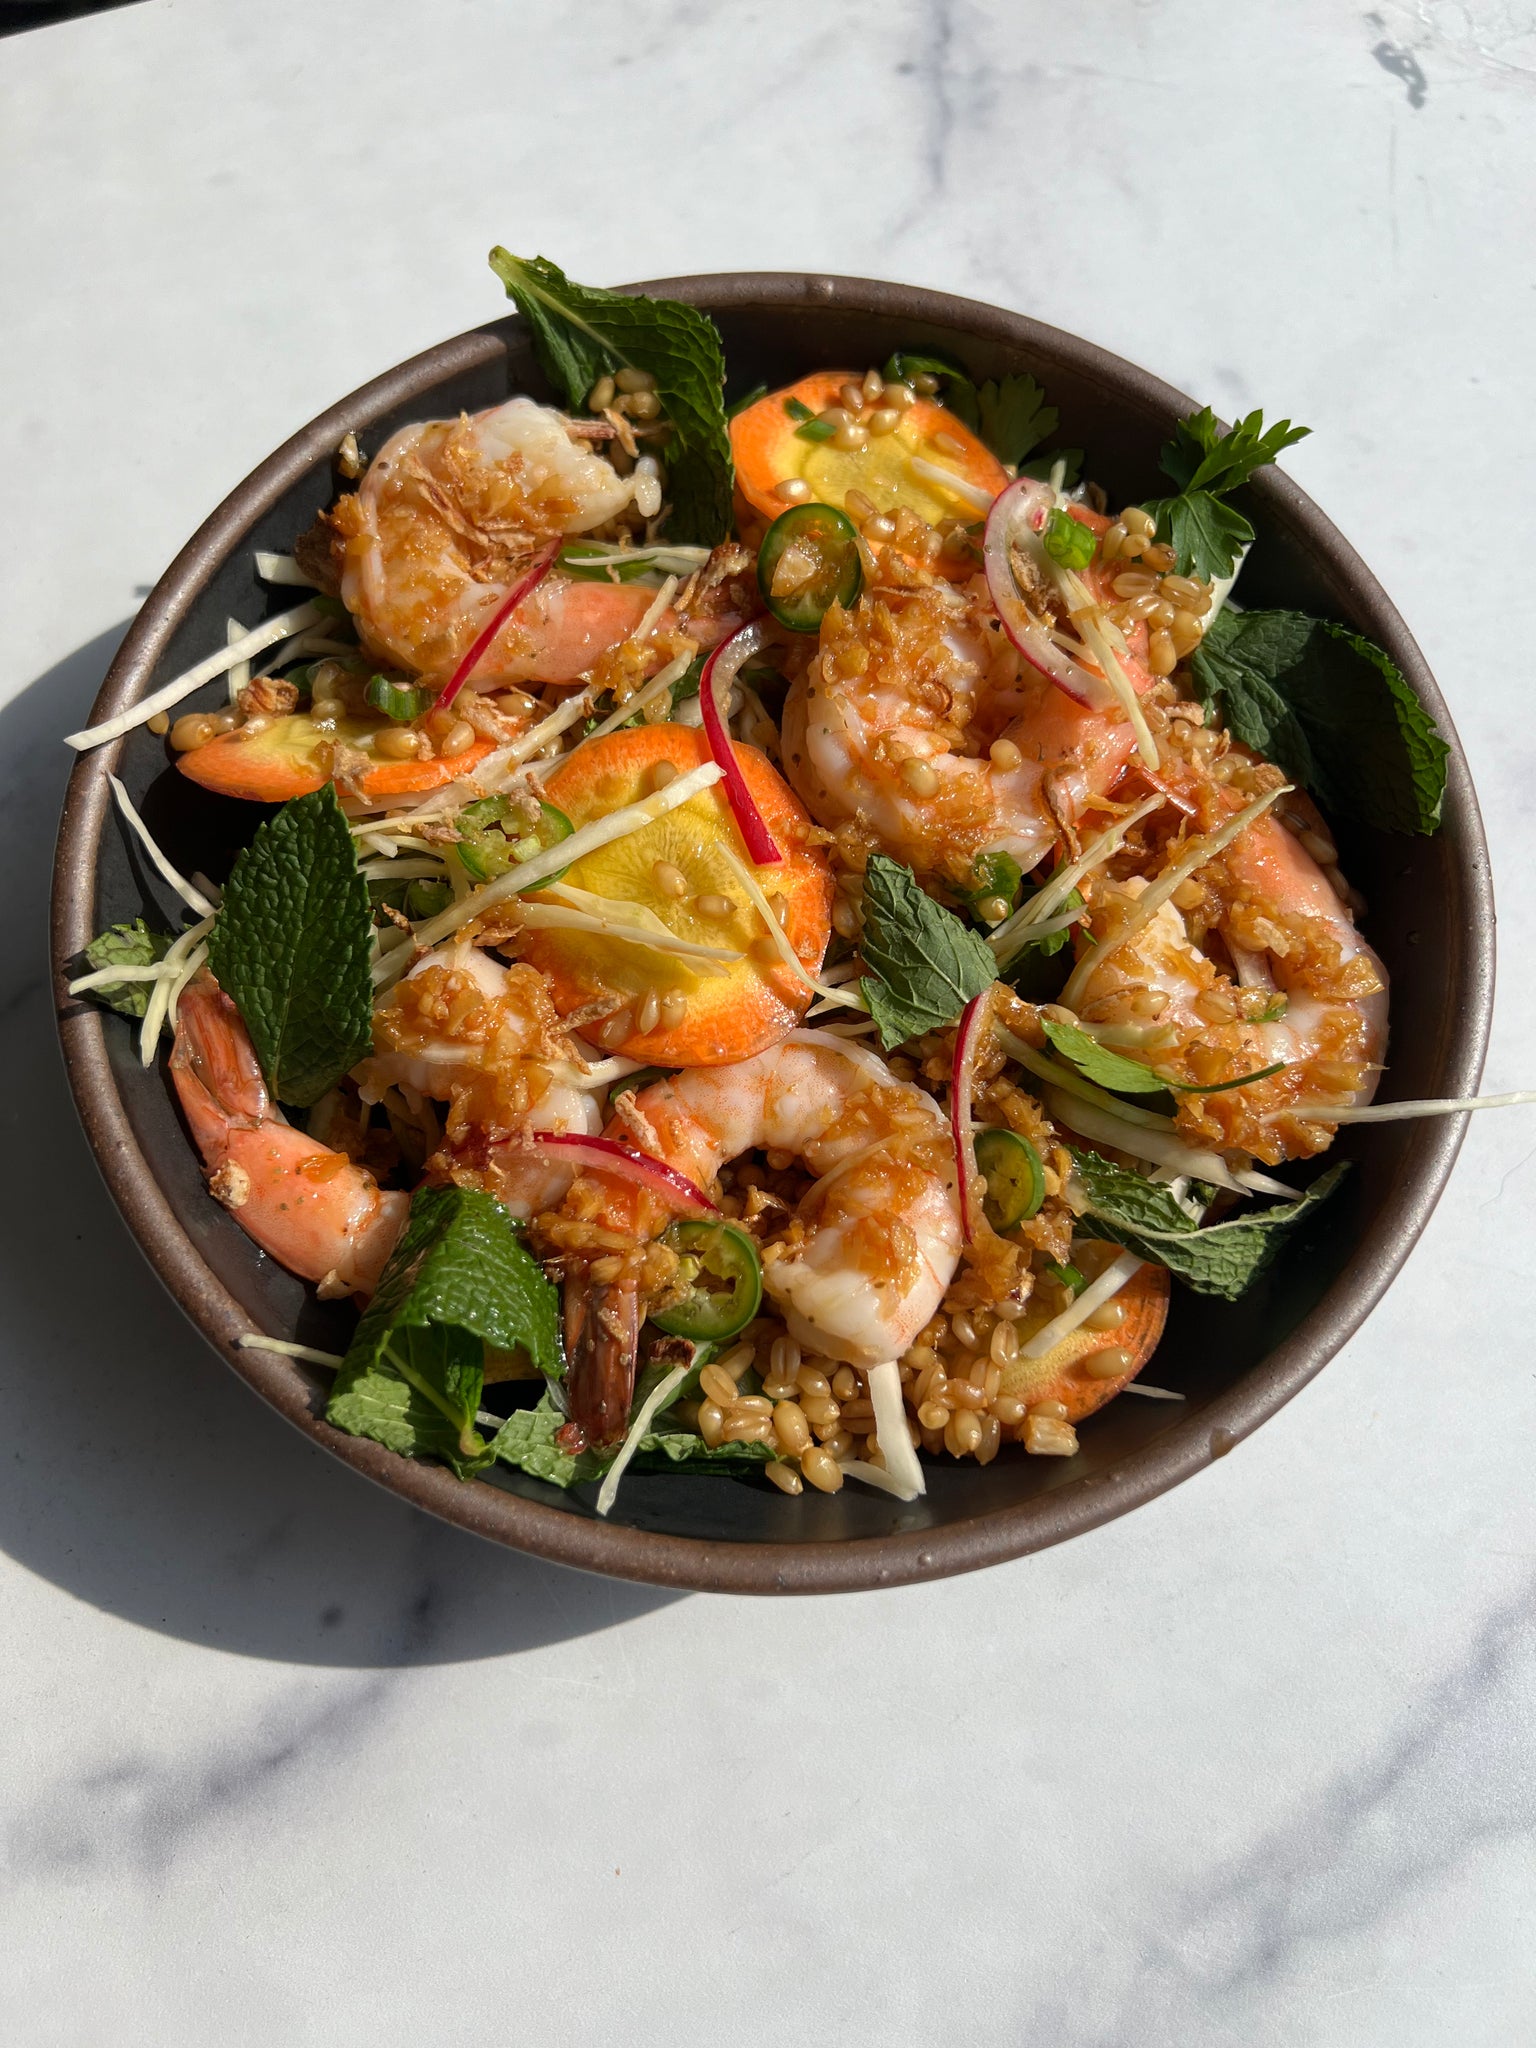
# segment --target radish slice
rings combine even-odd
[[[721,1212],[692,1181],[664,1162],[633,1151],[615,1141],[604,1137],[582,1137],[538,1131],[530,1134],[534,1143],[577,1166],[608,1172],[642,1185],[672,1208],[697,1215],[714,1216]]]
[[[957,1185],[964,1243],[970,1244],[975,1236],[973,1223],[977,1174],[973,1142],[972,1089],[976,1054],[990,1010],[991,988],[969,1001],[957,1027],[951,1080],[950,1115],[957,1170]]]
[[[703,724],[713,759],[722,770],[727,798],[749,855],[757,867],[778,863],[784,858],[747,789],[717,697],[717,685],[727,688],[745,662],[763,646],[767,632],[761,620],[748,624],[718,646],[710,656],[703,671],[699,695]]]
[[[559,539],[550,542],[497,609],[456,668],[438,699],[435,709],[447,709],[492,643],[506,620],[543,580],[558,558],[563,542]]]
[[[1022,656],[1076,702],[1100,711],[1118,702],[1105,677],[1069,657],[1044,628],[1029,619],[1020,600],[1009,553],[1014,535],[1021,529],[1037,532],[1055,498],[1048,484],[1022,477],[997,497],[986,521],[983,556],[988,591],[1007,635]]]

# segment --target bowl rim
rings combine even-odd
[[[1103,1472],[1087,1473],[1028,1501],[926,1530],[832,1541],[773,1543],[680,1536],[597,1521],[414,1461],[334,1429],[311,1411],[311,1384],[282,1356],[238,1346],[257,1327],[196,1250],[136,1141],[108,1059],[104,1013],[67,996],[68,964],[90,939],[99,846],[112,807],[108,780],[124,742],[119,740],[78,756],[64,797],[54,873],[51,948],[56,1012],[67,1075],[96,1162],[140,1250],[194,1324],[252,1390],[310,1439],[366,1477],[459,1527],[556,1563],[671,1588],[736,1593],[846,1592],[937,1579],[1041,1550],[1141,1506],[1219,1458],[1295,1395],[1360,1326],[1407,1258],[1445,1187],[1466,1132],[1467,1114],[1434,1120],[1403,1169],[1392,1207],[1354,1261],[1290,1335],[1202,1410]],[[92,724],[126,709],[142,695],[171,637],[209,580],[263,514],[344,436],[448,377],[497,361],[521,323],[510,315],[437,344],[363,384],[280,444],[205,520],[152,588],[116,654],[91,712]],[[1495,920],[1486,841],[1467,762],[1444,700],[1400,615],[1354,549],[1292,479],[1271,468],[1251,487],[1303,540],[1377,640],[1386,642],[1450,748],[1443,825],[1472,917],[1454,970],[1457,1028],[1445,1050],[1446,1092],[1471,1095],[1481,1073],[1492,1020]],[[927,289],[855,277],[786,272],[720,272],[665,278],[629,287],[727,311],[794,310],[892,314],[1023,349],[1153,413],[1189,413],[1195,402],[1162,380],[1087,340],[999,307]]]

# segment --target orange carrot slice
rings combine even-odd
[[[520,943],[521,954],[548,977],[556,1008],[563,1017],[608,1003],[633,1026],[610,1050],[661,1066],[708,1066],[747,1058],[778,1042],[803,1016],[813,993],[782,961],[774,963],[761,920],[720,848],[746,863],[770,901],[783,900],[783,930],[803,963],[815,973],[829,940],[833,884],[826,860],[809,841],[811,819],[764,755],[748,745],[735,749],[748,789],[785,858],[773,866],[752,870],[718,783],[638,832],[578,859],[562,878],[564,885],[652,912],[681,938],[738,952],[743,957],[708,973],[678,955],[591,933],[556,929],[527,930]],[[683,773],[711,759],[707,741],[697,729],[667,724],[619,731],[579,748],[548,775],[544,794],[578,828],[652,792],[658,769]],[[683,1013],[680,1022],[656,1017],[647,1031],[637,1028],[651,996]],[[684,877],[685,895],[668,894],[661,879],[677,883],[669,868]],[[710,898],[730,899],[730,915],[715,917]]]
[[[330,777],[330,744],[338,741],[366,756],[379,733],[390,729],[390,720],[339,719],[334,731],[322,732],[307,714],[298,712],[276,718],[268,727],[248,735],[240,728],[179,756],[177,766],[184,775],[218,794],[265,803],[281,803],[319,789]],[[479,739],[454,757],[397,761],[382,759],[349,781],[348,787],[369,803],[431,790],[468,774],[493,748],[491,740]]]
[[[839,450],[831,440],[805,440],[796,431],[804,422],[788,409],[795,403],[814,415],[838,403],[841,387],[858,376],[848,371],[822,371],[759,400],[730,422],[738,491],[755,512],[770,520],[786,509],[786,500],[776,494],[778,485],[790,480],[804,481],[814,498],[844,511],[848,492],[856,488],[884,514],[905,507],[932,525],[953,516],[971,522],[984,514],[971,493],[994,497],[1010,482],[1006,471],[986,447],[951,411],[934,401],[920,400],[907,409],[891,434],[871,437],[864,453]],[[946,472],[970,490],[950,491],[937,477],[912,468],[914,458],[931,471]]]
[[[1081,1326],[1039,1359],[1020,1358],[1002,1368],[1000,1392],[1033,1404],[1049,1399],[1066,1405],[1067,1420],[1075,1424],[1090,1415],[1119,1393],[1146,1365],[1161,1338],[1166,1320],[1171,1280],[1166,1269],[1146,1263],[1114,1298],[1126,1310],[1123,1322],[1113,1331],[1097,1331]],[[1113,1349],[1125,1353],[1128,1361],[1122,1371],[1101,1379],[1089,1370],[1091,1362]],[[1032,1317],[1018,1324],[1021,1339],[1027,1342],[1032,1330],[1043,1326],[1043,1317]]]

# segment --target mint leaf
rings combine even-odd
[[[310,1107],[368,1051],[371,1043],[372,994],[371,967],[372,924],[367,883],[359,871],[354,841],[331,783],[291,802],[260,828],[234,865],[208,942],[211,971],[242,1014],[272,1096],[297,1107]]]
[[[1160,466],[1178,487],[1178,496],[1149,502],[1146,508],[1157,520],[1157,537],[1175,547],[1180,572],[1208,579],[1229,576],[1238,555],[1254,538],[1252,526],[1242,514],[1221,502],[1222,496],[1246,482],[1256,469],[1274,461],[1282,451],[1311,432],[1284,419],[1265,429],[1261,411],[1255,410],[1222,435],[1209,406],[1177,423],[1175,438],[1160,451]]]
[[[1087,1032],[1077,1026],[1044,1019],[1043,1026],[1049,1042],[1088,1079],[1106,1089],[1123,1093],[1152,1093],[1164,1091],[1168,1084],[1150,1068],[1101,1045]]]
[[[725,1442],[710,1448],[698,1434],[680,1431],[652,1431],[642,1438],[629,1471],[664,1470],[680,1465],[698,1468],[716,1468],[728,1474],[735,1469],[770,1462],[778,1453],[765,1444],[757,1442]]]
[[[882,1045],[885,1050],[954,1022],[967,1003],[991,984],[997,974],[993,956],[985,941],[923,892],[908,868],[882,854],[871,854],[865,876],[862,954],[872,974],[861,979],[861,991],[879,1027]]]
[[[554,1439],[567,1419],[545,1391],[536,1407],[516,1410],[500,1427],[490,1445],[491,1457],[563,1489],[599,1477],[604,1464],[589,1451],[574,1455],[562,1449]]]
[[[150,931],[140,918],[131,923],[112,926],[97,936],[83,951],[91,969],[98,970],[114,966],[149,966],[163,958],[173,941],[169,935]],[[145,1015],[153,983],[145,982],[106,983],[88,992],[92,999],[124,1015],[141,1020]]]
[[[1327,807],[1386,831],[1430,833],[1438,827],[1445,786],[1446,744],[1400,672],[1381,648],[1338,625],[1290,611],[1241,612],[1224,609],[1212,622],[1190,665],[1193,692],[1242,743],[1265,755]]]
[[[1231,735],[1282,768],[1288,778],[1322,796],[1325,780],[1305,730],[1279,682],[1305,660],[1316,622],[1304,614],[1291,612],[1239,612],[1227,606],[1212,620],[1189,665],[1194,694],[1207,710],[1216,712]]]
[[[1058,410],[1046,403],[1044,389],[1029,375],[1009,375],[997,382],[987,381],[978,392],[979,434],[989,448],[1003,463],[1018,464],[1055,430],[1059,420]]]
[[[654,374],[663,410],[674,430],[665,450],[671,538],[710,546],[729,537],[732,523],[733,468],[723,400],[725,366],[720,334],[706,314],[679,302],[616,293],[575,284],[545,258],[519,259],[498,246],[489,261],[529,325],[540,364],[572,410],[583,407],[597,378],[627,365]]]
[[[408,1223],[361,1320],[334,1384],[326,1416],[336,1427],[373,1438],[405,1456],[438,1456],[462,1477],[472,1476],[496,1454],[474,1427],[483,1385],[485,1349],[525,1354],[536,1368],[552,1378],[560,1374],[556,1291],[523,1246],[502,1206],[482,1191],[449,1186],[420,1189],[413,1197]]]
[[[1071,1148],[1078,1179],[1082,1182],[1095,1213],[1133,1229],[1179,1233],[1195,1231],[1200,1227],[1165,1184],[1153,1182],[1137,1171],[1116,1166],[1092,1150]]]
[[[1086,568],[1092,561],[1098,540],[1092,529],[1072,517],[1070,513],[1058,507],[1049,512],[1042,535],[1042,543],[1048,556],[1065,567],[1075,570]]]
[[[496,1459],[559,1488],[599,1480],[609,1460],[587,1451],[575,1456],[563,1450],[554,1439],[567,1419],[546,1395],[535,1408],[515,1411],[496,1434],[489,1448]],[[683,1465],[702,1470],[716,1470],[727,1476],[767,1462],[777,1454],[761,1443],[723,1443],[711,1449],[698,1434],[675,1430],[647,1432],[630,1463],[629,1472],[664,1471]]]
[[[1079,1234],[1114,1242],[1167,1269],[1196,1292],[1234,1301],[1252,1284],[1303,1220],[1335,1191],[1348,1170],[1348,1161],[1335,1164],[1296,1200],[1209,1226],[1196,1224],[1167,1189],[1108,1162],[1095,1152],[1073,1148],[1074,1169],[1089,1198],[1089,1209],[1076,1220]]]

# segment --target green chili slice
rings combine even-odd
[[[699,1342],[717,1342],[738,1333],[757,1314],[762,1292],[761,1264],[752,1238],[732,1224],[692,1218],[672,1224],[663,1241],[696,1268],[688,1296],[670,1308],[654,1314],[650,1319],[666,1333]]]
[[[1010,1231],[1039,1212],[1045,1191],[1043,1164],[1032,1142],[1007,1128],[988,1128],[976,1134],[974,1148],[977,1168],[987,1182],[983,1205],[987,1222],[999,1233]]]
[[[773,522],[763,540],[758,557],[758,585],[768,609],[779,622],[797,632],[815,632],[833,602],[848,608],[856,603],[863,584],[857,532],[849,518],[834,507],[814,502],[791,507]]]
[[[570,836],[574,829],[571,820],[554,806],[541,802],[539,820],[531,833],[518,820],[517,807],[506,796],[492,796],[467,805],[458,813],[455,824],[461,836],[454,849],[467,874],[477,882],[496,880],[517,864],[519,847],[527,847],[526,859]],[[566,870],[547,879],[556,882]]]

